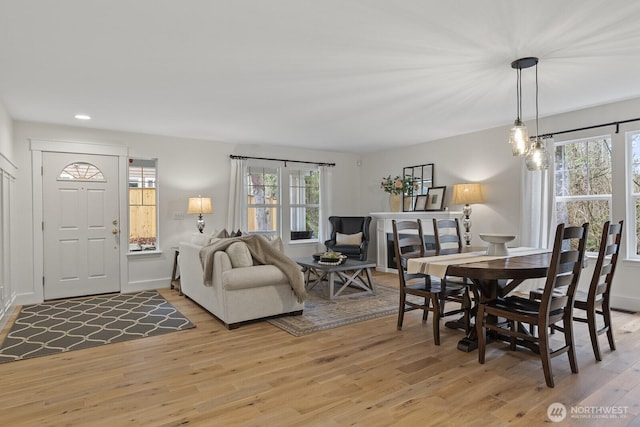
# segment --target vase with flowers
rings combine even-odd
[[[390,210],[394,212],[400,211],[400,206],[404,195],[409,196],[409,198],[404,199],[410,203],[410,197],[413,193],[413,191],[417,190],[418,186],[417,180],[413,177],[409,175],[392,177],[390,175],[383,178],[380,185],[383,190],[389,194],[389,200]]]

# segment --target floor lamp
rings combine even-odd
[[[452,204],[464,204],[463,213],[464,216],[462,222],[465,230],[463,236],[467,246],[470,246],[471,242],[471,231],[470,233],[471,223],[470,217],[471,211],[471,204],[483,203],[484,201],[481,187],[479,183],[465,183],[463,184],[455,184],[453,188]]]

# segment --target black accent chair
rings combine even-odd
[[[332,228],[329,240],[324,243],[327,249],[339,252],[351,259],[358,259],[364,262],[367,258],[367,253],[370,236],[369,228],[371,221],[371,216],[362,217],[340,216],[332,216],[328,218]],[[351,236],[361,232],[362,234],[361,239],[359,243],[350,244],[345,244],[345,240],[353,239]],[[344,236],[337,236],[338,233]]]

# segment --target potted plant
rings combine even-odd
[[[417,190],[418,186],[417,180],[413,177],[409,175],[405,175],[404,177],[398,176],[392,178],[391,175],[383,178],[380,185],[383,190],[389,194],[389,200],[390,210],[395,212],[400,211],[400,208],[403,195],[411,196],[414,190]]]

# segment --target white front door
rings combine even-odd
[[[114,156],[43,152],[43,161],[44,300],[120,291],[120,273],[119,239],[120,225],[118,199],[118,158]]]

